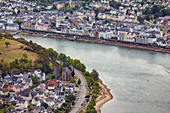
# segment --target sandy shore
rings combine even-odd
[[[141,45],[131,44],[121,42],[105,41],[101,44],[113,45],[114,46],[118,46],[127,47],[133,49],[133,48],[138,49],[149,50],[153,51],[166,53],[170,53],[170,49],[166,49],[161,47],[153,47],[145,45]],[[88,42],[93,43],[99,43],[99,40],[95,39],[83,38],[78,38],[76,41]],[[62,39],[66,39],[68,40],[73,39],[73,36],[65,36],[67,35],[61,36],[56,36],[50,35],[52,36],[48,36],[46,37],[55,38]],[[42,36],[46,34],[33,34],[21,32],[19,34],[23,35],[38,36]]]
[[[98,82],[100,87],[102,88],[101,95],[99,95],[99,96],[96,100],[96,104],[95,108],[97,111],[97,113],[101,113],[101,109],[100,111],[101,108],[104,104],[112,99],[113,99],[113,97],[111,93],[110,94],[110,89],[108,89],[106,85],[105,86],[101,80],[99,80],[99,82]]]

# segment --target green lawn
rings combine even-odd
[[[27,47],[27,46],[23,44],[13,40],[7,39],[0,39],[0,59],[2,59],[6,60],[10,62],[15,60],[16,59],[20,59],[22,58],[24,53],[26,53],[28,57],[29,60],[35,61],[38,57],[39,56],[35,53],[31,52],[29,52],[20,48],[21,44],[22,45],[25,47]],[[10,42],[10,45],[7,47],[6,48],[5,42]]]

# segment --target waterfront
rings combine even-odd
[[[110,101],[103,106],[101,110],[104,113],[158,113],[162,112],[165,113],[169,113],[170,109],[170,78],[170,54],[161,53],[150,51],[140,50],[122,47],[111,46],[109,45],[92,44],[88,43],[71,41],[59,39],[47,38],[29,36],[21,35],[17,35],[14,37],[22,37],[28,40],[32,40],[32,41],[41,45],[47,48],[52,48],[58,52],[64,53],[74,58],[79,59],[86,65],[88,70],[96,69],[99,73],[102,80],[111,90],[114,97],[114,99]]]

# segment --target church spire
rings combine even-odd
[[[65,62],[65,57],[64,55],[63,62],[63,68],[65,68],[66,67]]]

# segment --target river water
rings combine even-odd
[[[60,39],[46,38],[29,36],[21,35],[16,35],[15,38],[22,37],[26,39],[26,40],[30,40],[43,46],[47,48],[52,48],[60,53],[64,53],[72,58],[81,60],[86,66],[88,71],[92,71],[90,70],[95,69],[99,72],[101,80],[111,89],[114,99],[105,104],[101,109],[102,113],[170,113],[170,54],[156,52],[143,50],[133,49],[123,47],[119,47],[107,45],[94,44],[90,43],[71,41]]]

